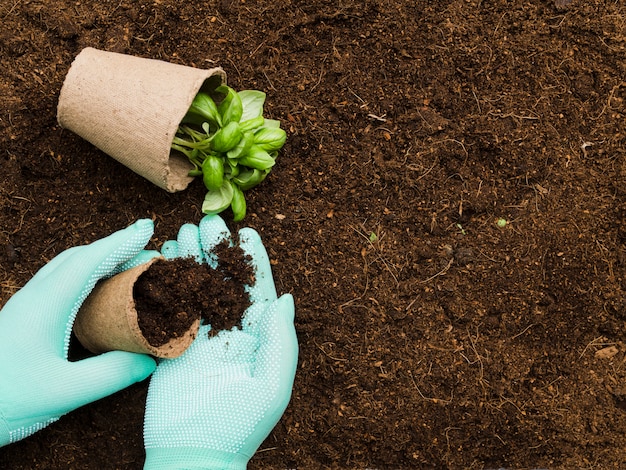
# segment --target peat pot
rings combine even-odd
[[[60,126],[73,132],[156,185],[170,192],[182,191],[194,179],[187,174],[192,167],[186,157],[171,153],[171,145],[177,129],[199,90],[213,95],[216,87],[226,83],[226,73],[220,68],[200,69],[162,61],[103,51],[92,48],[84,48],[77,56],[70,67],[60,93],[57,111],[57,118]]]
[[[76,337],[85,348],[96,354],[108,351],[117,350],[148,354],[163,358],[172,358],[180,356],[191,344],[199,332],[200,321],[199,317],[186,332],[171,339],[161,346],[154,346],[144,337],[138,322],[138,314],[135,307],[134,292],[134,287],[141,274],[147,270],[152,264],[161,258],[157,257],[148,262],[120,273],[111,278],[98,282],[79,310],[73,327]]]

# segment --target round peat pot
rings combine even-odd
[[[184,190],[192,180],[188,173],[192,166],[185,157],[171,152],[171,146],[178,127],[198,92],[203,91],[212,95],[216,87],[226,83],[226,74],[221,68],[199,69],[158,60],[143,58],[89,48],[84,48],[75,59],[70,68],[61,89],[57,111],[57,118],[60,126],[70,130],[156,185],[170,192]]]
[[[200,321],[199,317],[184,334],[172,338],[164,344],[157,347],[149,343],[143,334],[139,325],[137,312],[134,299],[134,286],[141,275],[155,262],[161,258],[157,257],[146,263],[122,272],[97,284],[82,305],[78,313],[73,327],[76,337],[85,348],[96,354],[108,351],[117,350],[149,354],[160,358],[172,358],[180,356],[191,344],[199,332]]]

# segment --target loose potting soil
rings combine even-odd
[[[267,180],[246,194],[249,216],[237,224],[229,211],[222,213],[231,231],[249,225],[260,233],[271,260],[277,291],[294,295],[300,358],[289,408],[250,462],[249,469],[482,469],[487,468],[626,469],[626,83],[626,9],[624,0],[439,0],[182,1],[0,0],[0,295],[3,304],[58,252],[105,237],[144,216],[155,220],[154,249],[175,236],[183,223],[200,221],[205,188],[199,179],[183,192],[170,195],[56,124],[58,94],[73,58],[86,46],[199,67],[223,66],[234,90],[257,89],[268,93],[263,115],[280,120],[289,136]],[[35,434],[0,450],[0,468],[21,470],[114,469],[142,470],[144,459],[142,432],[148,380],[76,410]]]
[[[214,249],[220,262],[216,270],[204,263],[200,264],[193,258],[179,258],[168,260],[158,260],[138,278],[134,288],[135,307],[138,314],[138,323],[144,335],[151,345],[158,347],[183,334],[197,318],[202,318],[202,324],[211,324],[210,336],[217,334],[222,330],[229,330],[236,326],[241,328],[241,317],[251,302],[243,286],[253,282],[253,270],[241,248],[237,246],[230,247],[225,240]]]

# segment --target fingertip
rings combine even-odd
[[[295,306],[293,298],[291,294],[284,294],[270,305],[266,315],[266,320],[263,325],[261,334],[271,341],[278,341],[287,346],[297,348],[297,340],[294,322],[295,316]]]
[[[288,293],[283,295],[275,301],[274,306],[286,320],[293,322],[295,318],[295,302],[292,294]]]
[[[145,246],[148,242],[152,236],[154,232],[154,223],[151,219],[145,218],[143,219],[139,219],[133,224],[127,228],[127,230],[131,229],[134,230],[141,241],[142,245]]]
[[[193,257],[200,263],[202,262],[202,258],[200,240],[199,227],[190,223],[188,223],[181,226],[178,233],[177,242],[178,246],[177,253],[177,257]]]
[[[238,231],[240,248],[248,255],[251,256],[258,268],[264,271],[271,270],[269,259],[267,252],[257,231],[249,227],[245,227]]]
[[[239,231],[240,248],[251,258],[251,264],[255,271],[255,281],[253,285],[248,286],[249,293],[253,301],[266,300],[274,301],[277,296],[273,278],[271,264],[266,250],[258,233],[254,229],[248,228],[244,228]]]
[[[231,235],[230,231],[221,217],[217,215],[210,215],[204,217],[199,224],[200,242],[207,262],[214,268],[217,266],[217,256],[212,251],[214,247],[215,247],[224,240],[230,239]]]
[[[157,364],[154,358],[150,355],[123,351],[112,351],[99,355],[102,361],[109,362],[109,366],[113,366],[119,375],[122,384],[126,383],[130,384],[144,380],[153,373],[156,368]]]
[[[151,375],[156,369],[157,364],[156,360],[152,357],[148,355],[143,354],[139,354],[137,361],[139,367],[136,368],[135,381],[136,382],[142,381]]]
[[[201,225],[202,225],[213,222],[219,220],[219,221],[223,221],[223,220],[219,215],[215,214],[210,214],[212,215],[206,215],[201,219],[200,224]]]
[[[261,238],[257,231],[250,227],[242,227],[238,233],[241,244],[247,243],[248,244],[252,244],[261,243]]]
[[[201,221],[199,225],[199,229],[202,241],[213,239],[229,238],[231,234],[223,219],[218,215],[206,215]]]
[[[139,219],[133,224],[130,226],[134,226],[137,230],[142,231],[149,230],[153,231],[154,229],[154,223],[152,219],[146,218],[141,218],[143,219]]]
[[[145,379],[153,373],[156,367],[156,361],[149,355],[120,351],[111,351],[76,362],[68,363],[68,367],[71,367],[73,371],[72,375],[73,381],[72,393],[83,403],[88,403],[109,395]]]
[[[178,242],[175,240],[169,240],[164,242],[161,248],[161,253],[165,259],[175,259],[178,255]]]
[[[178,237],[185,237],[187,234],[196,235],[198,231],[198,226],[194,224],[190,223],[186,223],[182,225],[181,226],[178,233]]]

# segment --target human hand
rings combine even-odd
[[[244,469],[248,461],[280,419],[290,399],[297,363],[298,346],[294,325],[294,304],[290,294],[277,298],[268,257],[257,232],[249,228],[239,230],[239,243],[244,252],[251,256],[255,274],[255,285],[247,287],[252,304],[245,313],[241,330],[234,328],[209,338],[210,325],[201,326],[199,335],[189,349],[179,358],[161,360],[151,379],[147,400],[144,433],[146,452],[145,469],[183,468],[188,469]],[[186,257],[191,256],[214,267],[219,262],[210,251],[224,239],[230,239],[230,233],[220,216],[205,216],[198,226],[187,224],[180,229],[177,241],[165,242],[162,251],[166,258]]]
[[[111,394],[147,377],[155,368],[155,361],[147,355],[115,351],[74,362],[67,361],[73,322],[79,308],[98,280],[142,263],[159,253],[143,250],[153,232],[152,220],[143,219],[126,228],[89,245],[71,248],[61,253],[46,265],[19,291],[9,300],[0,312],[0,447],[28,436],[55,421],[61,416],[83,405]]]

